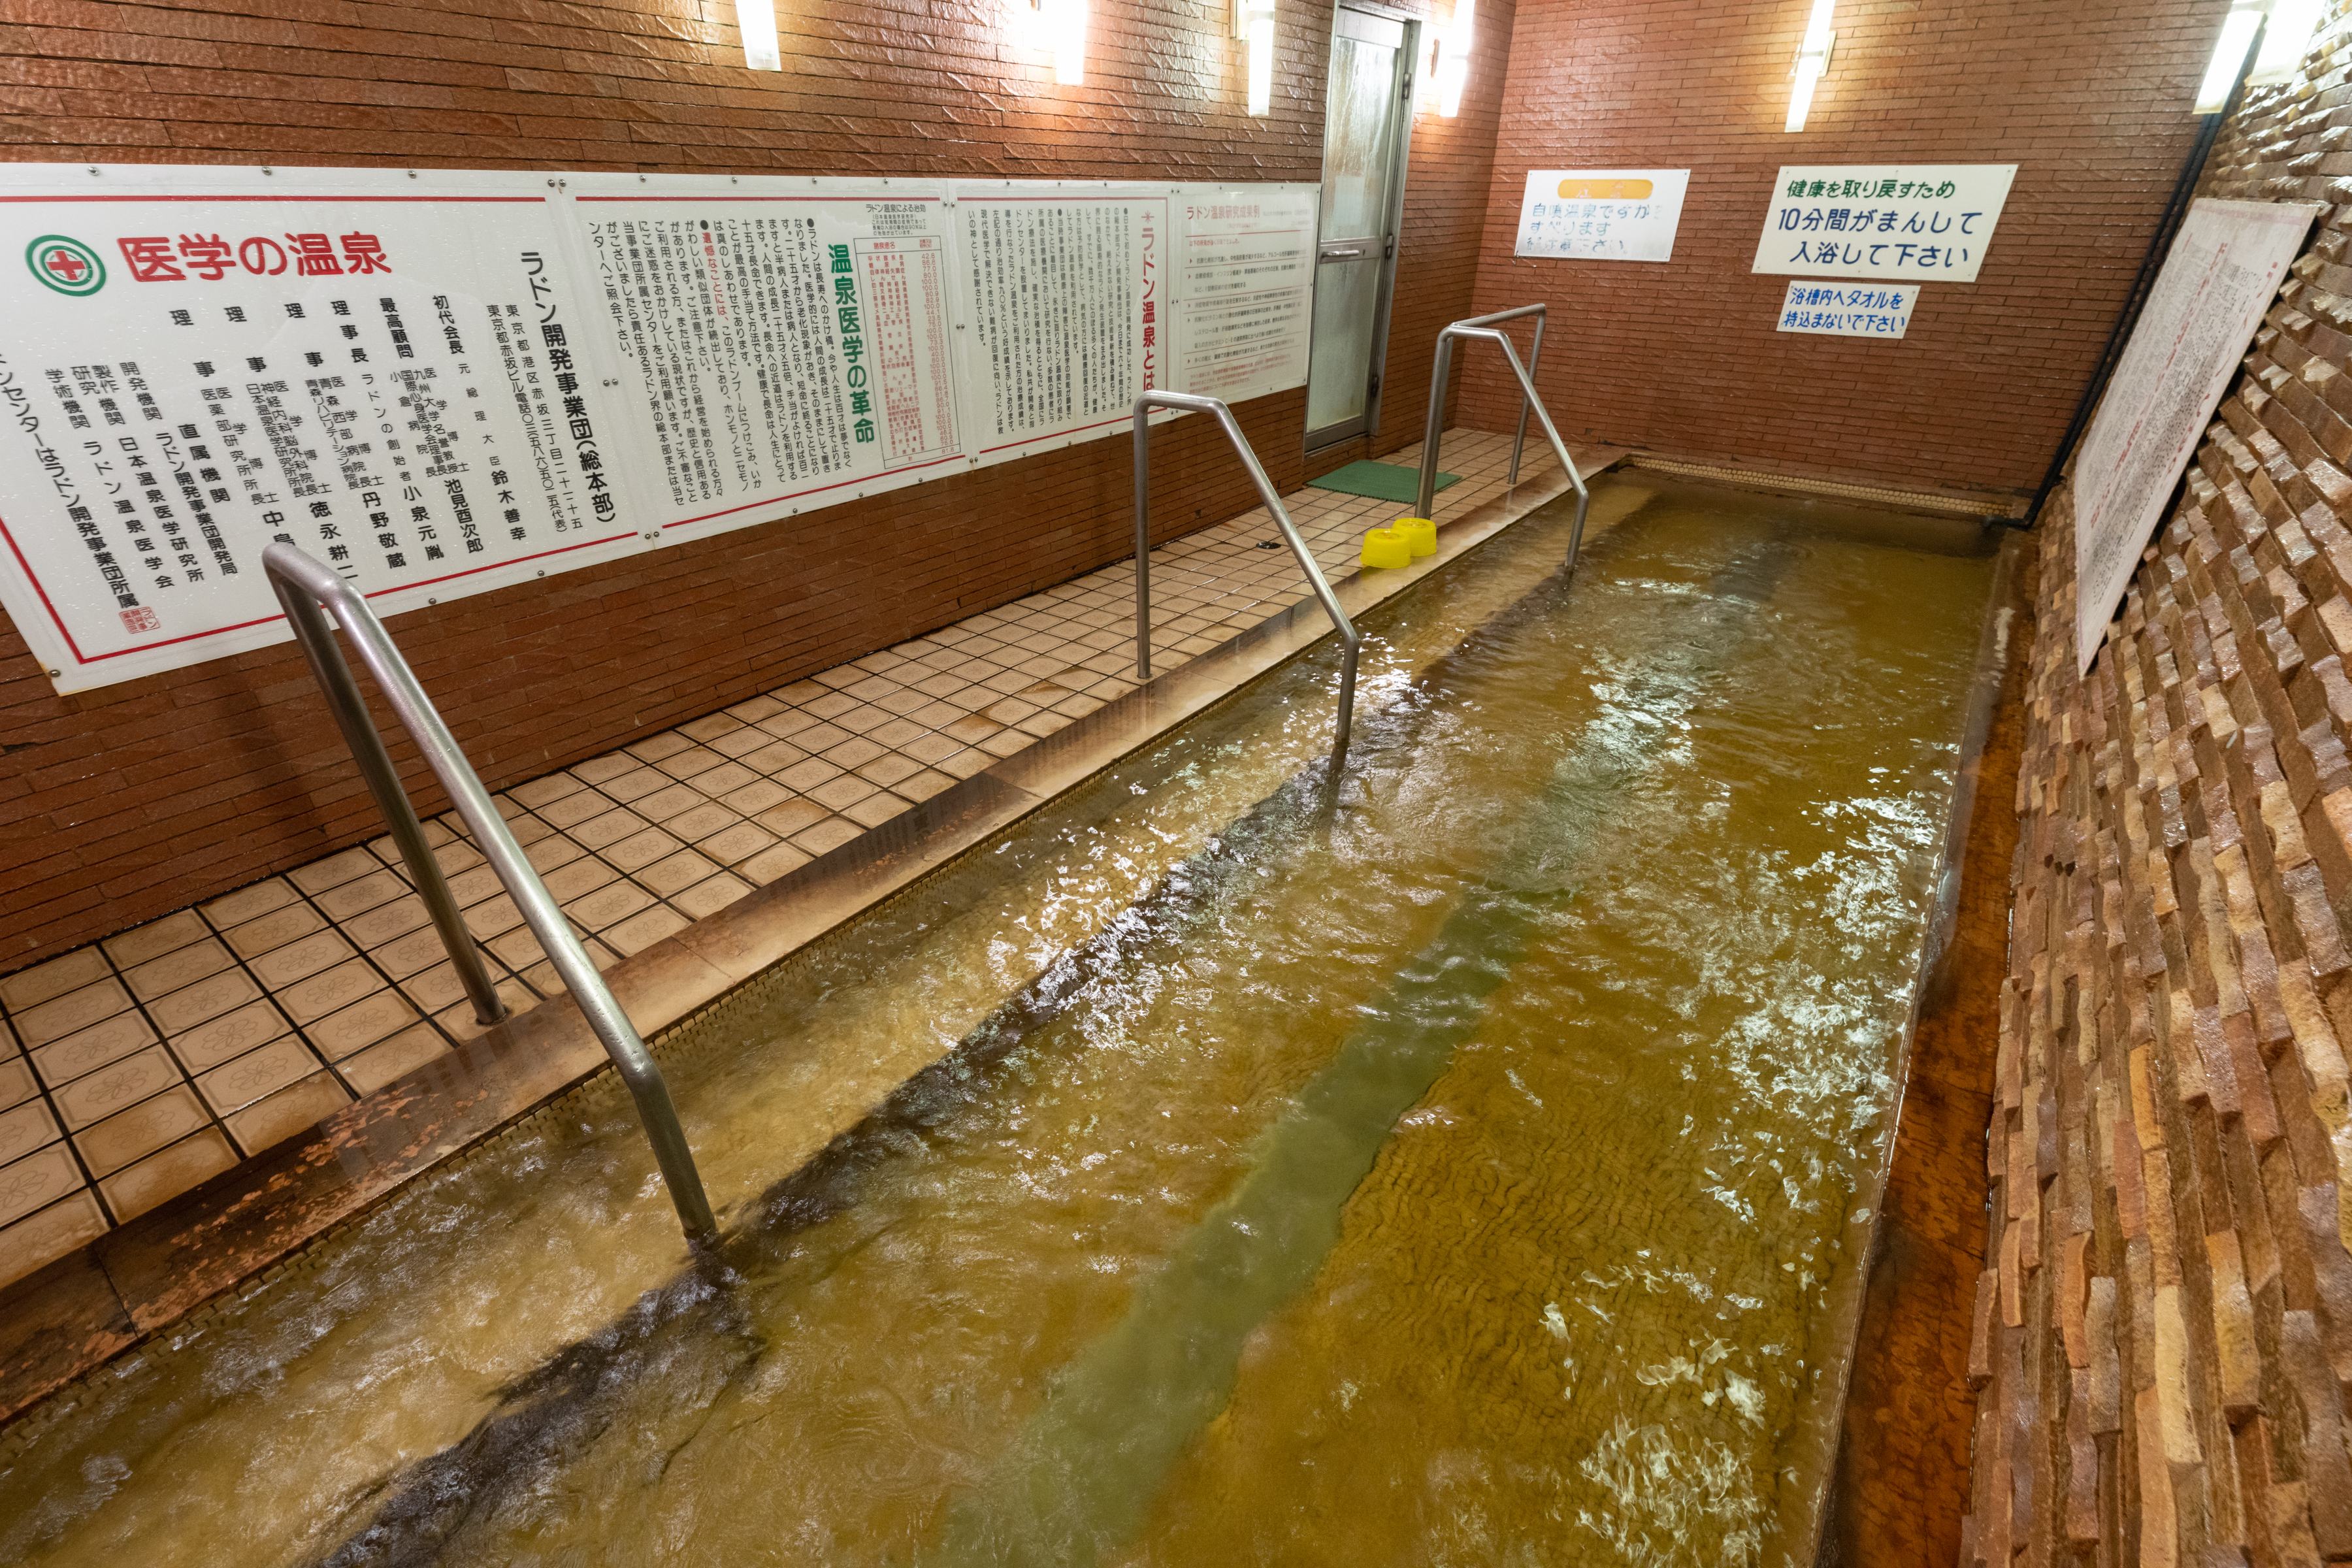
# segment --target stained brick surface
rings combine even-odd
[[[1986,1160],[1993,1195],[1969,1364],[1979,1395],[1965,1563],[2292,1564],[2352,1558],[2352,1477],[2345,1394],[2352,1381],[2352,1265],[2343,1191],[2352,1131],[2346,1043],[2352,1040],[2352,441],[2338,411],[2352,407],[2352,272],[2341,264],[2351,237],[2351,47],[2338,20],[2296,83],[2256,92],[2216,148],[2207,195],[2329,203],[2325,219],[2274,302],[2088,678],[2075,674],[2073,510],[2062,501],[2040,539],[2044,592],[2025,700],[2011,935]]]
[[[1317,180],[1330,9],[1285,5],[1274,112],[1259,121],[1243,115],[1242,60],[1225,4],[1133,5],[1095,0],[1085,87],[1055,87],[1044,62],[1007,47],[996,5],[782,5],[784,72],[745,71],[729,0],[687,5],[468,0],[431,6],[254,0],[151,7],[88,0],[26,0],[0,16],[0,155],[30,160],[255,163],[1012,177]],[[1113,438],[397,617],[392,627],[492,788],[529,778],[1088,570],[1125,552],[1130,526],[1128,447]],[[358,841],[375,829],[372,811],[291,647],[267,649],[68,699],[55,696],[16,633],[0,618],[0,968],[3,972]],[[1381,434],[1340,456],[1389,449],[1418,437],[1433,333],[1469,309],[1511,18],[1508,0],[1487,0],[1476,68],[1459,120],[1417,119]],[[1155,528],[1162,538],[1235,515],[1255,499],[1204,426],[1185,420],[1155,439]],[[1242,419],[1281,489],[1305,478],[1303,392],[1246,405]],[[428,811],[439,797],[404,748],[403,763]]]
[[[1838,0],[1835,54],[1802,133],[1781,130],[1809,0],[1524,0],[1517,9],[1476,291],[1481,310],[1545,300],[1554,313],[1541,385],[1564,434],[1745,467],[1931,489],[2031,490],[2053,456],[2191,142],[2190,103],[2227,0]],[[1926,285],[1906,340],[1883,342],[1779,333],[1776,312],[1789,278],[1750,272],[1775,173],[1786,163],[2017,163],[2017,182],[1977,283]],[[1673,260],[1660,265],[1517,258],[1511,254],[1527,171],[1552,167],[1688,167],[1692,180]],[[1509,412],[1502,372],[1484,364],[1470,375],[1462,419],[1490,429]]]

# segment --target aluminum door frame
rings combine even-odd
[[[1391,196],[1385,225],[1389,237],[1377,289],[1365,411],[1352,429],[1339,425],[1303,432],[1304,450],[1310,454],[1377,431],[1385,387],[1384,366],[1389,337],[1398,256],[1402,241],[1402,227],[1423,36],[1422,18],[1374,0],[1342,0],[1335,11],[1353,11],[1402,25],[1406,35],[1400,54],[1402,78],[1391,110],[1400,118],[1400,132],[1394,149]],[[1318,178],[1316,283],[1319,287],[1324,237],[1321,232],[1321,184]],[[1329,54],[1326,53],[1326,145],[1328,153]],[[1310,291],[1309,312],[1311,384],[1313,302]],[[1330,237],[1334,244],[1354,237]]]

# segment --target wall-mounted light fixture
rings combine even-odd
[[[1451,119],[1458,115],[1468,73],[1475,30],[1475,0],[1456,0],[1452,20],[1439,37],[1433,78],[1439,115]]]
[[[781,70],[780,47],[776,18],[772,0],[736,0],[736,15],[747,68],[757,70]]]
[[[1234,0],[1234,37],[1246,44],[1247,113],[1253,117],[1269,114],[1274,58],[1275,0]]]
[[[1005,0],[1005,34],[1016,50],[1045,55],[1051,58],[1055,83],[1067,87],[1084,84],[1086,40],[1088,18],[1087,0]]]
[[[2325,0],[2270,0],[2262,40],[2249,81],[2263,85],[2291,79],[2309,49],[2326,12]]]
[[[1835,0],[1814,0],[1793,69],[1794,79],[1783,132],[1795,132],[1804,129],[1817,84],[1828,67],[1836,39],[1832,26]]]

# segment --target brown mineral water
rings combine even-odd
[[[0,1560],[35,1563],[1750,1563],[1801,1547],[1865,1193],[1881,1163],[1991,569],[1976,528],[1633,477],[1601,480],[1583,563],[1564,577],[1565,515],[1525,521],[1371,616],[1356,746],[1336,795],[1320,773],[1335,668],[1328,650],[1296,663],[779,966],[660,1047],[730,1239],[720,1267],[689,1268],[623,1097],[600,1081],[399,1195],[271,1279],[36,1413],[0,1446]]]

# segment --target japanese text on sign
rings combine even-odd
[[[1967,283],[1976,279],[2016,172],[2016,165],[1862,166],[1783,167],[1779,173],[1752,268],[1757,273],[1800,273],[1834,277]]]
[[[1670,260],[1689,178],[1689,170],[1600,171],[1534,170],[1527,175],[1515,253],[1519,257],[1652,262]]]
[[[1919,291],[1916,284],[1847,284],[1795,280],[1787,286],[1778,323],[1780,331],[1846,336],[1898,339],[1905,337]]]

